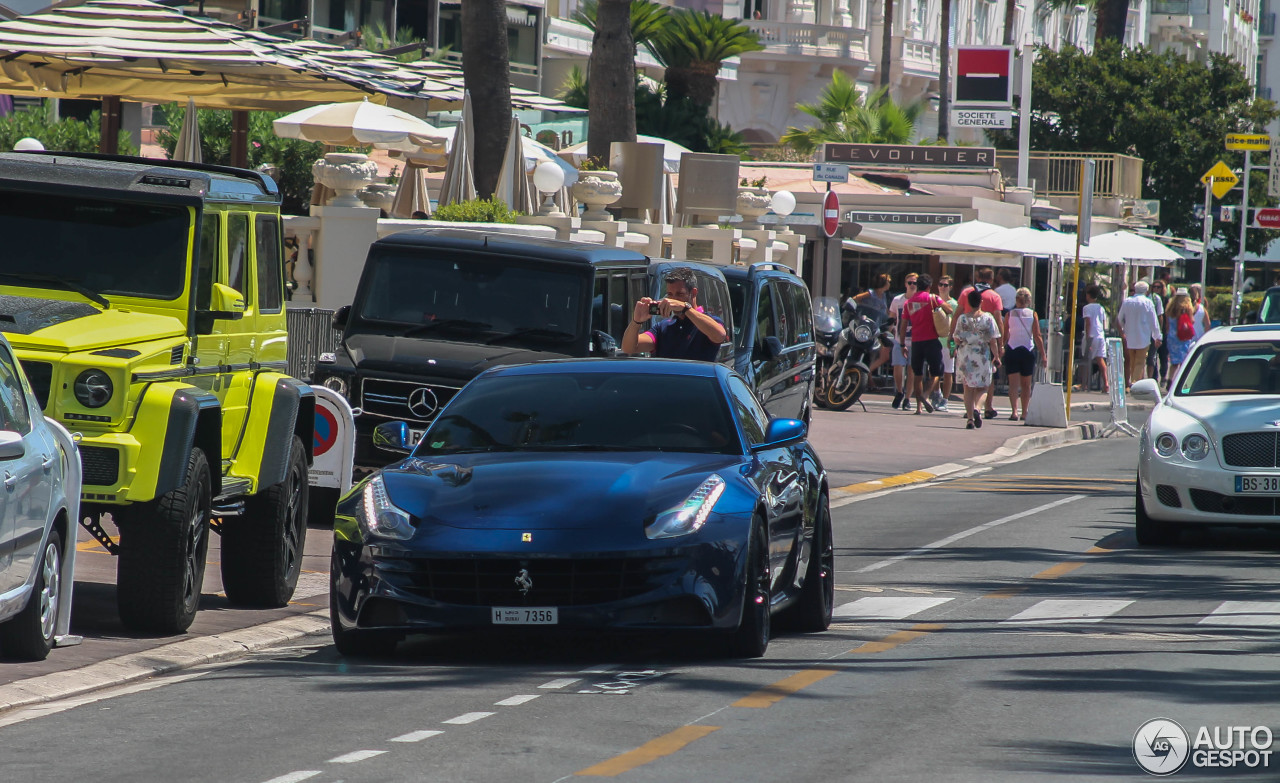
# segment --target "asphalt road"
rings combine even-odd
[[[683,640],[549,640],[537,637],[437,638],[404,645],[393,659],[345,662],[322,636],[252,655],[235,665],[197,669],[84,699],[0,715],[0,768],[4,781],[473,781],[556,781],[576,776],[610,776],[624,780],[983,781],[1146,779],[1133,757],[1134,732],[1152,718],[1171,718],[1190,731],[1265,726],[1275,711],[1280,594],[1272,569],[1280,533],[1234,530],[1189,536],[1175,549],[1137,549],[1130,530],[1136,443],[1128,438],[1080,443],[930,484],[861,497],[834,510],[839,591],[837,624],[824,635],[778,635],[761,661],[735,662],[702,657]],[[1278,760],[1267,768],[1183,769],[1176,778],[1276,780]]]

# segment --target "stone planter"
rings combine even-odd
[[[323,159],[317,160],[313,166],[312,171],[315,181],[333,190],[336,194],[327,205],[338,207],[361,207],[366,206],[355,195],[377,176],[377,165],[364,154],[352,153],[327,153]]]
[[[756,228],[760,226],[758,218],[769,212],[771,208],[772,196],[766,189],[753,187],[739,187],[736,203],[736,213],[742,217],[741,228]]]
[[[614,219],[604,208],[620,199],[622,194],[622,186],[618,179],[617,172],[605,170],[606,171],[581,171],[578,181],[572,186],[571,191],[574,198],[587,206],[587,210],[581,216],[583,220],[595,220],[608,221]]]
[[[381,183],[375,183],[367,186],[356,195],[367,207],[383,210],[389,217],[397,189],[396,185]]]

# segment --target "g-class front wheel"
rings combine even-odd
[[[194,448],[189,458],[186,480],[182,485],[151,502],[133,507],[121,514],[119,559],[117,566],[117,606],[122,623],[130,630],[179,634],[190,627],[199,605],[209,542],[209,522],[211,514],[211,482],[209,464],[203,451]]]
[[[222,583],[230,603],[244,606],[279,607],[286,605],[293,595],[300,573],[307,526],[309,490],[305,450],[300,439],[294,436],[285,480],[246,500],[243,516],[224,519],[220,529],[222,553],[221,560]]]

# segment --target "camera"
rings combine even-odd
[[[650,304],[649,307],[649,312],[651,316],[658,315],[660,314],[660,306],[657,304]]]

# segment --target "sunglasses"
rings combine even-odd
[[[909,281],[906,281],[905,285],[912,286],[916,286],[917,282],[913,280]]]
[[[952,285],[949,283],[940,283],[942,282],[938,283],[938,287],[943,288],[948,288]]]

